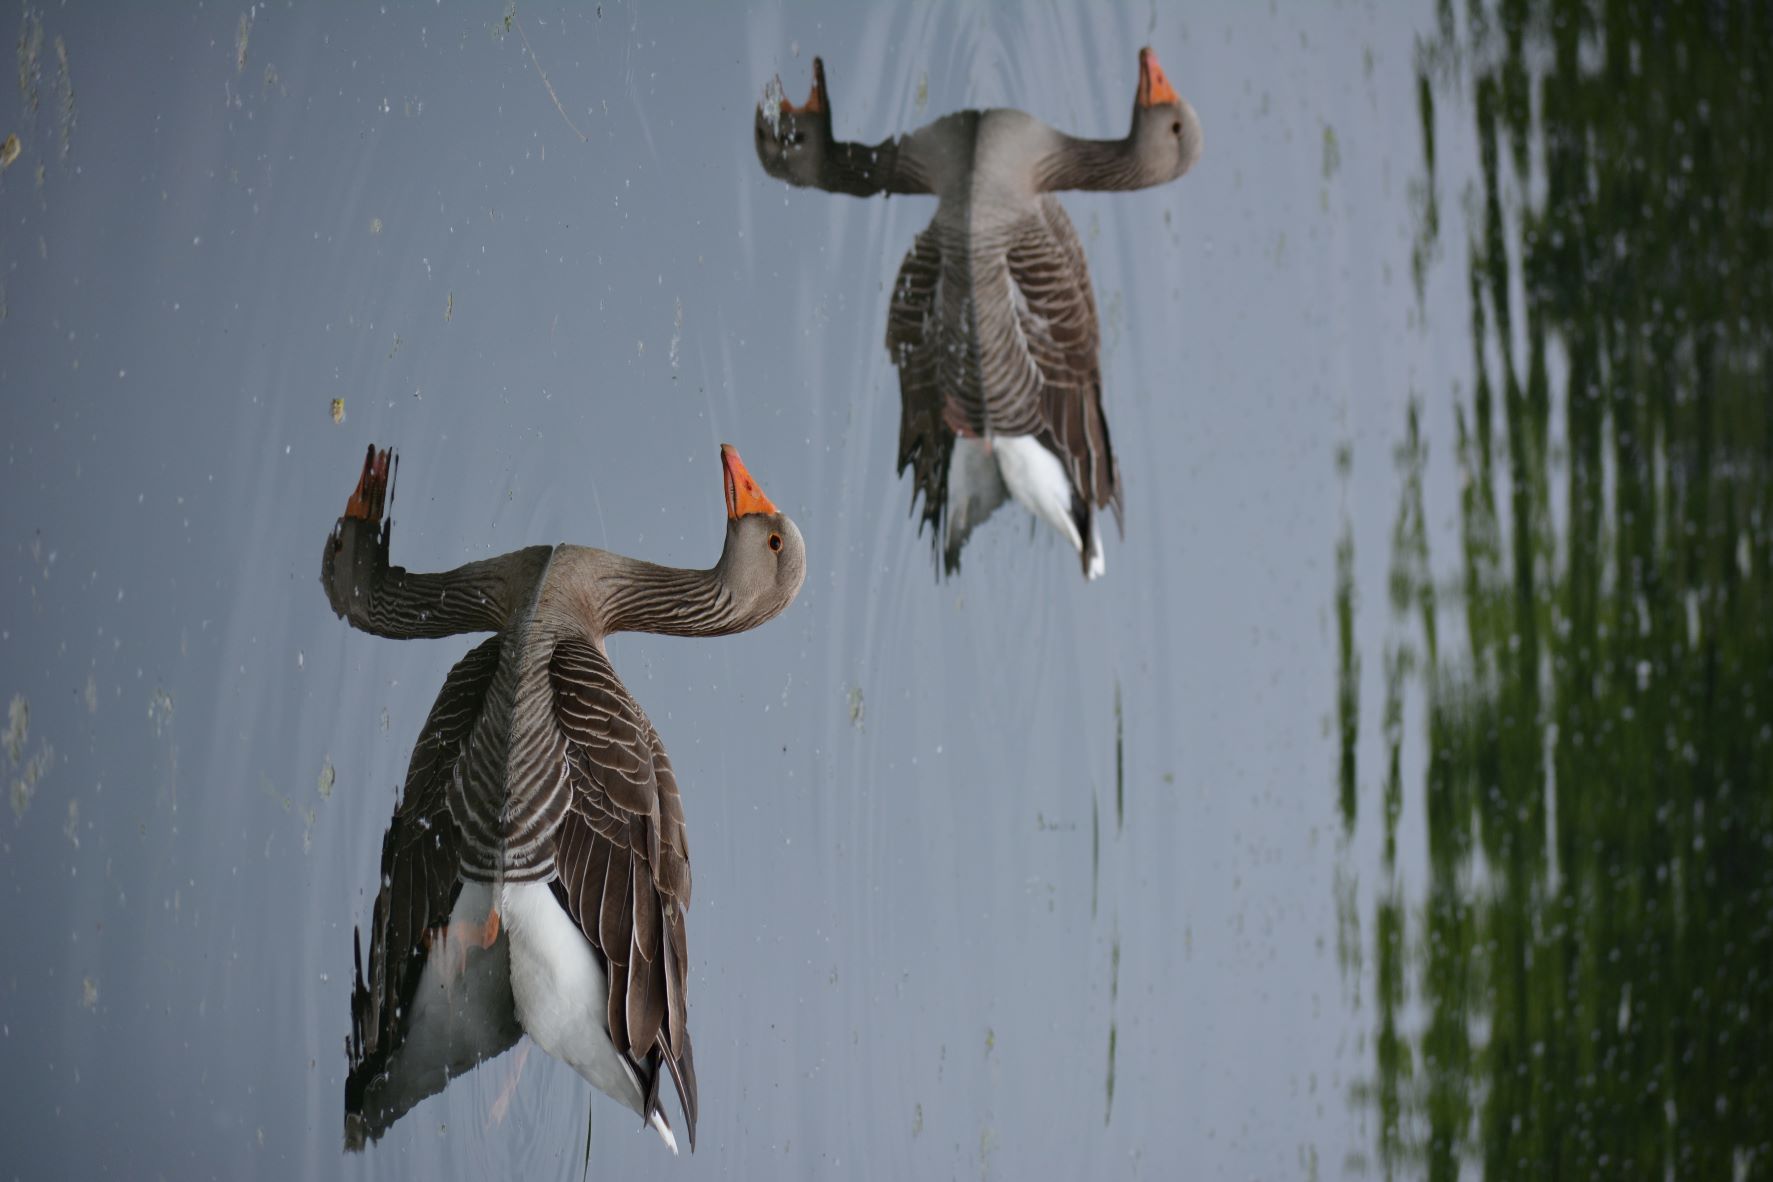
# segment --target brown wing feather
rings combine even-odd
[[[1006,255],[1011,278],[1021,296],[1016,313],[1023,346],[1039,373],[1038,393],[1041,440],[1065,462],[1077,495],[1092,508],[1112,508],[1119,525],[1123,514],[1121,484],[1102,404],[1098,318],[1083,247],[1068,216],[1054,197],[1043,197],[1037,214],[1023,221]]]
[[[1098,318],[1083,247],[1058,200],[1047,195],[1022,218],[987,228],[968,241],[945,243],[936,223],[920,233],[901,265],[889,311],[886,344],[900,377],[902,413],[898,471],[914,471],[914,506],[922,497],[922,524],[929,524],[937,548],[948,511],[947,485],[955,434],[1033,434],[1062,460],[1071,479],[1086,537],[1094,508],[1112,508],[1118,525],[1123,517],[1121,483],[1102,403]]]
[[[923,508],[919,529],[930,526],[933,546],[939,547],[954,437],[942,373],[943,334],[938,305],[942,258],[935,226],[920,233],[901,264],[889,309],[886,348],[899,373],[902,412],[898,462],[899,475],[911,468],[914,476],[913,511],[921,495]]]
[[[557,727],[567,744],[572,794],[567,814],[558,831],[556,859],[567,909],[603,961],[608,975],[607,1020],[616,1049],[630,1056],[648,1092],[656,1090],[660,1068],[669,1070],[683,1108],[693,1150],[697,1110],[696,1083],[686,1022],[687,955],[682,926],[691,888],[681,800],[675,778],[655,730],[597,646],[580,638],[559,641],[549,662]]]
[[[365,1090],[400,1043],[402,1017],[409,1012],[428,955],[424,933],[448,920],[460,886],[461,834],[448,809],[447,790],[473,726],[482,709],[499,662],[500,638],[492,637],[469,652],[450,670],[415,744],[402,794],[382,843],[381,886],[372,912],[368,974],[366,978],[359,944],[352,1000],[352,1033],[346,1089],[346,1112],[361,1114]]]

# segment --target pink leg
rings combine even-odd
[[[492,1126],[502,1123],[507,1113],[532,1045],[531,1041],[525,1039],[520,1044],[515,1064],[501,1089],[490,1110],[486,1128],[490,1130]]]
[[[500,930],[500,914],[494,906],[484,923],[457,921],[437,926],[426,931],[424,940],[427,950],[436,950],[444,958],[439,967],[446,984],[454,981],[465,969],[467,951],[470,946],[483,950],[490,949],[496,941]]]

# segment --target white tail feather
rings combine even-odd
[[[675,1157],[679,1152],[678,1147],[674,1134],[664,1120],[662,1113],[655,1111],[650,1116],[648,1122],[658,1133]]]

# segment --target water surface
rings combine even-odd
[[[1626,1169],[1708,1176],[1767,1162],[1768,901],[1766,251],[1765,29],[1719,5],[1709,26],[1557,23],[1555,11],[1101,7],[785,5],[676,14],[610,3],[600,9],[318,6],[26,12],[0,125],[22,148],[0,177],[0,416],[7,571],[0,638],[10,812],[0,815],[0,1130],[18,1175],[561,1176],[581,1170],[588,1084],[546,1056],[530,1055],[502,1121],[490,1117],[515,1055],[481,1066],[358,1156],[341,1148],[353,933],[372,907],[381,838],[417,731],[445,672],[473,641],[388,642],[348,631],[316,585],[320,547],[370,440],[402,448],[394,560],[421,570],[563,539],[686,566],[713,561],[723,529],[717,445],[728,440],[809,540],[810,577],[795,607],[764,630],[715,642],[620,636],[610,655],[672,751],[696,857],[689,1002],[703,1106],[697,1154],[674,1161],[615,1104],[598,1101],[593,1170],[715,1176],[1274,1177]],[[1092,265],[1129,525],[1093,586],[1055,539],[1006,509],[971,539],[962,577],[938,584],[895,471],[897,380],[882,344],[891,277],[933,202],[795,192],[763,176],[751,148],[752,104],[775,73],[797,99],[823,55],[842,137],[873,141],[962,106],[1015,105],[1080,135],[1124,132],[1143,43],[1202,116],[1207,154],[1182,182],[1146,193],[1066,195]]]

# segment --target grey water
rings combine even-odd
[[[593,1176],[1010,1177],[1758,1176],[1773,1164],[1773,727],[1769,727],[1773,428],[1767,408],[1769,31],[1753,6],[1406,5],[300,5],[24,6],[0,118],[0,723],[0,1142],[10,1176],[578,1176],[591,1088],[545,1054],[484,1062],[358,1154],[343,1149],[353,932],[369,922],[383,830],[432,695],[473,639],[391,642],[348,631],[317,586],[321,548],[371,441],[401,449],[393,560],[431,570],[541,542],[575,541],[681,566],[712,563],[724,529],[718,444],[728,441],[807,538],[810,573],[796,604],[765,629],[717,641],[618,636],[610,657],[663,736],[683,790],[695,873],[688,1002],[702,1099],[697,1152],[675,1159],[621,1107],[596,1098]],[[1102,318],[1104,394],[1126,485],[1126,538],[1108,534],[1106,578],[1086,585],[1068,547],[1006,508],[972,538],[960,577],[939,581],[896,473],[898,383],[882,342],[893,274],[934,203],[788,190],[756,164],[751,113],[773,76],[798,101],[822,55],[840,137],[872,142],[965,106],[1017,106],[1077,135],[1123,134],[1145,44],[1202,118],[1206,154],[1181,182],[1141,193],[1063,195],[1087,251]]]

